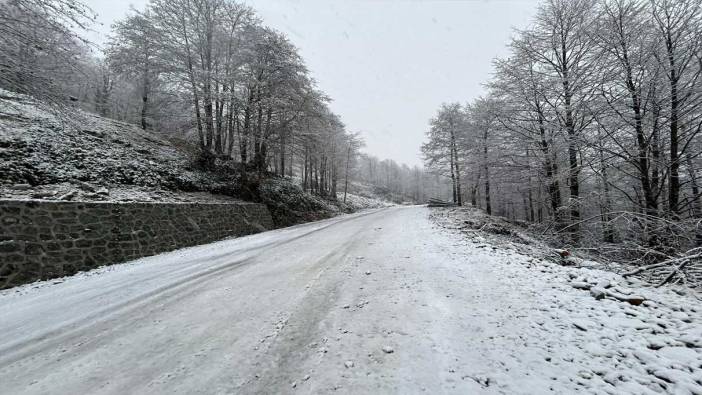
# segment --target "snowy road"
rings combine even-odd
[[[530,267],[530,258],[469,241],[439,229],[429,221],[426,208],[414,207],[373,211],[173,252],[33,287],[29,286],[0,292],[0,394],[188,393],[536,393],[553,392],[646,393],[667,382],[667,391],[693,394],[702,381],[700,349],[693,346],[702,336],[699,311],[678,312],[677,318],[654,313],[658,307],[634,306],[614,301],[597,301],[587,293],[570,287],[566,270],[556,266]],[[666,321],[667,329],[656,331],[641,330],[655,325],[654,319]],[[661,309],[677,301],[665,295],[657,302]],[[649,371],[651,366],[668,371],[655,375]],[[661,346],[647,347],[656,335]],[[691,344],[680,343],[686,336]]]

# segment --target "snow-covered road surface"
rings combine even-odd
[[[582,269],[563,268],[485,244],[472,242],[438,228],[429,221],[427,208],[413,207],[377,210],[192,248],[101,269],[58,281],[41,283],[0,292],[0,394],[198,393],[484,393],[702,393],[702,331],[699,299],[694,295],[679,296],[668,290],[636,290],[651,300],[639,307],[608,299],[599,300],[571,286],[572,277],[618,280],[613,274]]]

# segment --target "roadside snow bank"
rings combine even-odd
[[[490,216],[478,209],[470,207],[452,207],[450,208],[431,208],[430,213],[431,219],[443,228],[455,230],[461,232],[465,237],[474,238],[478,237],[489,241],[494,244],[529,255],[543,258],[566,265],[570,265],[582,267],[594,267],[622,274],[641,267],[607,261],[598,255],[588,256],[588,250],[567,250],[555,248],[543,241],[539,234],[525,222],[512,222],[500,217]],[[684,269],[684,275],[676,275],[669,284],[680,284],[702,293],[702,260],[697,259],[690,262]],[[674,270],[673,264],[635,273],[633,276],[652,284],[658,284]]]
[[[347,192],[345,205],[346,205],[351,209],[355,211],[365,209],[382,208],[395,206],[395,204],[375,198],[371,198],[354,194],[348,193]],[[344,193],[337,193],[338,200],[343,202],[344,197]]]
[[[464,218],[448,226],[434,210],[430,216],[434,222],[449,232],[461,234],[466,243],[465,249],[473,255],[479,254],[503,279],[496,292],[514,295],[514,301],[508,306],[490,306],[495,312],[478,312],[475,320],[490,320],[493,315],[500,316],[500,307],[512,310],[516,321],[504,322],[489,336],[493,353],[506,355],[501,360],[501,368],[478,375],[485,388],[503,384],[519,393],[526,392],[513,387],[515,374],[532,377],[526,388],[565,392],[653,394],[664,393],[687,394],[702,394],[702,299],[697,291],[681,287],[656,288],[639,279],[625,278],[616,273],[591,267],[585,262],[579,267],[565,267],[548,260],[547,254],[529,254],[544,246],[521,244],[514,239],[498,241],[493,234],[482,231],[466,231]],[[525,347],[514,348],[513,341],[521,341]],[[525,296],[538,300],[538,304],[530,304]],[[524,325],[521,318],[526,318],[528,324]]]
[[[505,273],[507,282],[519,282],[521,287],[539,298],[543,303],[534,310],[525,312],[532,320],[527,341],[544,348],[540,355],[525,355],[525,359],[542,358],[551,365],[550,380],[557,380],[565,375],[575,384],[596,392],[649,394],[664,392],[680,394],[702,394],[702,301],[699,296],[691,292],[681,295],[668,289],[654,289],[637,280],[629,281],[614,273],[593,269],[564,267],[538,259],[528,259]],[[637,305],[608,296],[600,296],[601,291],[641,297],[644,303]],[[578,288],[581,283],[589,284],[589,289]]]

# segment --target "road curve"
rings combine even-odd
[[[454,375],[459,365],[483,363],[463,340],[468,332],[482,330],[472,325],[467,301],[498,283],[497,275],[488,270],[481,271],[479,283],[487,288],[465,287],[461,279],[467,278],[470,269],[460,264],[455,239],[432,226],[423,207],[403,207],[366,212],[186,249],[94,271],[63,280],[0,292],[0,392],[9,394],[244,393],[412,393],[425,391],[462,393],[481,388],[477,382]]]

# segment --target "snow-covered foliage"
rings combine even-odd
[[[291,225],[304,222],[331,217],[341,212],[340,208],[329,201],[315,195],[304,192],[300,186],[288,179],[280,178],[275,178],[264,180],[259,187],[259,193],[262,200],[269,208],[273,217],[274,222],[280,226]]]
[[[469,237],[478,240],[486,240],[516,251],[533,256],[568,265],[594,267],[623,274],[628,273],[636,268],[628,264],[601,260],[597,252],[586,249],[563,249],[559,246],[548,243],[538,234],[533,225],[523,221],[509,221],[501,217],[489,216],[479,209],[468,207],[457,207],[455,208],[436,208],[431,211],[432,218],[443,227],[460,231]],[[702,289],[702,261],[696,259],[686,267],[683,273],[675,277],[672,282],[686,285],[692,288]],[[670,265],[664,265],[653,270],[645,270],[634,275],[652,284],[658,284],[675,269]]]
[[[261,200],[266,203],[271,211],[275,223],[280,226],[291,225],[304,222],[331,217],[339,214],[355,212],[360,210],[389,207],[394,205],[393,203],[370,197],[347,193],[346,202],[343,202],[343,193],[337,193],[337,200],[328,199],[303,191],[296,179],[292,178],[271,178],[263,181],[259,189]]]
[[[347,193],[345,205],[349,207],[353,211],[365,209],[379,208],[390,207],[396,204],[390,202],[370,197]],[[343,193],[338,193],[337,196],[339,201],[343,204]]]

